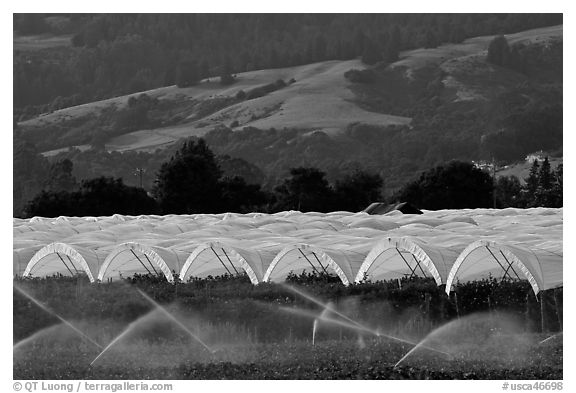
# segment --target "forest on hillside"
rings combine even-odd
[[[192,72],[194,79],[260,69],[286,67],[328,60],[345,60],[361,56],[367,64],[396,61],[399,51],[420,47],[431,48],[443,43],[460,42],[469,37],[510,33],[538,27],[562,24],[562,14],[14,14],[14,30],[17,35],[45,34],[70,35],[70,46],[31,51],[15,50],[13,63],[14,75],[14,113],[17,121],[46,112],[83,103],[189,81]]]

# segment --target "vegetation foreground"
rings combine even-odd
[[[123,345],[107,358],[91,367],[90,363],[99,351],[80,342],[69,342],[58,348],[38,345],[14,355],[13,379],[254,379],[523,379],[562,379],[562,340],[554,340],[549,344],[538,345],[540,335],[524,335],[518,338],[533,341],[518,358],[511,358],[510,354],[516,354],[518,348],[513,344],[469,349],[477,356],[468,356],[461,354],[459,358],[448,360],[442,355],[424,351],[396,367],[395,363],[411,349],[410,345],[398,344],[385,339],[367,339],[362,347],[354,339],[323,341],[314,346],[308,341],[301,341],[278,343],[249,344],[228,347],[218,352],[211,358],[189,342],[170,342],[152,343],[143,340],[129,346]],[[510,355],[504,358],[500,357],[505,351]]]
[[[544,321],[539,320],[541,310],[527,282],[486,280],[459,285],[456,289],[458,297],[448,297],[431,280],[419,279],[359,284],[346,287],[330,278],[304,274],[288,276],[288,285],[264,284],[253,286],[246,277],[222,277],[193,280],[173,285],[149,276],[139,276],[116,283],[91,285],[83,278],[15,279],[14,284],[14,327],[13,379],[563,379],[563,348],[561,328],[562,290],[546,291]]]

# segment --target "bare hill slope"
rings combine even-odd
[[[179,124],[145,130],[139,130],[116,137],[107,143],[107,148],[113,150],[150,149],[171,143],[180,138],[194,135],[201,136],[219,124],[228,125],[236,121],[239,127],[252,126],[264,129],[285,127],[332,132],[345,129],[348,124],[356,122],[381,125],[392,124],[409,124],[410,118],[370,112],[359,107],[353,102],[354,94],[348,88],[349,82],[343,77],[343,73],[352,68],[363,68],[359,61],[331,61],[284,69],[264,70],[237,74],[236,83],[230,86],[221,86],[217,79],[206,80],[196,86],[184,88],[171,86],[60,110],[20,123],[22,129],[39,132],[45,127],[75,121],[85,116],[97,114],[107,107],[113,106],[119,109],[126,106],[129,98],[144,93],[159,100],[194,103],[233,97],[241,90],[247,91],[280,80],[288,81],[294,79],[294,83],[261,97],[242,101],[200,118],[194,110],[191,114],[184,106],[181,113],[185,115]]]

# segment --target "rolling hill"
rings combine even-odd
[[[76,132],[83,124],[100,116],[106,109],[121,110],[127,107],[130,98],[145,94],[160,101],[165,115],[160,124],[114,135],[105,140],[106,149],[112,151],[151,150],[171,144],[180,138],[203,135],[218,126],[230,126],[235,131],[251,126],[259,129],[284,128],[323,132],[329,135],[340,133],[352,124],[360,123],[382,127],[393,125],[410,125],[413,117],[405,115],[413,102],[407,102],[404,108],[394,108],[387,113],[370,105],[362,105],[362,100],[372,100],[370,88],[352,83],[342,76],[349,69],[361,70],[366,68],[359,60],[345,61],[330,61],[289,68],[254,71],[236,74],[235,83],[229,86],[222,86],[216,78],[207,79],[195,86],[184,88],[170,86],[59,110],[19,123],[23,133],[33,141],[42,141],[41,148],[49,155],[69,146],[89,145],[92,136]],[[527,76],[485,63],[487,45],[494,36],[470,38],[459,44],[446,44],[432,49],[419,49],[403,52],[400,60],[385,67],[390,72],[397,71],[388,90],[384,87],[376,94],[383,95],[402,95],[413,85],[429,83],[430,75],[418,76],[419,72],[433,70],[441,73],[444,90],[441,98],[445,104],[488,101],[507,88],[529,80]],[[510,44],[547,46],[552,41],[562,39],[562,26],[553,26],[507,35]],[[240,90],[245,92],[277,81],[283,80],[287,86],[255,99],[234,100]],[[44,135],[47,129],[51,137],[47,140]]]
[[[237,123],[236,129],[248,126],[264,129],[285,127],[334,133],[345,129],[347,125],[357,122],[379,125],[405,125],[410,123],[410,118],[366,111],[354,103],[354,95],[348,87],[350,83],[343,78],[343,73],[352,68],[363,67],[359,60],[347,61],[331,61],[290,68],[256,71],[237,74],[236,81],[232,86],[221,86],[216,78],[205,80],[196,86],[181,88],[171,86],[60,110],[20,123],[20,127],[27,133],[40,134],[45,127],[65,127],[69,123],[74,123],[93,116],[97,116],[106,108],[125,109],[129,98],[144,94],[179,107],[180,112],[172,115],[182,117],[178,124],[150,129],[138,130],[113,138],[106,142],[107,149],[116,151],[152,149],[172,143],[180,138],[204,135],[216,126]],[[247,91],[279,80],[288,81],[292,79],[296,82],[264,96],[236,103],[200,117],[194,109],[199,102],[210,103],[222,99],[235,97],[240,90]]]

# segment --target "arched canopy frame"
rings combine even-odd
[[[89,277],[90,282],[94,282],[94,277],[88,264],[83,255],[77,250],[68,244],[55,242],[47,245],[36,252],[29,262],[23,274],[24,277],[31,276],[35,268],[40,264],[42,260],[50,255],[56,254],[60,259],[68,271],[73,275],[78,275],[82,271]],[[78,264],[81,270],[77,269]]]
[[[312,269],[318,273],[322,272],[327,273],[327,268],[331,268],[337,275],[345,286],[349,285],[350,281],[338,263],[323,250],[308,244],[299,244],[286,247],[276,256],[267,269],[263,279],[264,283],[270,281],[270,278],[275,269],[289,253],[296,251],[309,263]],[[313,254],[315,260],[320,266],[321,271],[315,267],[313,262],[307,257],[306,252]]]
[[[209,243],[204,243],[195,248],[182,267],[180,273],[180,277],[183,281],[194,273],[194,264],[201,254],[209,250],[214,254],[218,261],[230,275],[239,274],[236,264],[240,266],[243,271],[247,274],[251,282],[255,285],[260,282],[255,271],[245,258],[233,247],[219,242],[207,242]],[[221,258],[218,254],[215,249],[222,249],[225,255],[225,258]]]
[[[486,248],[492,258],[494,263],[500,265],[504,272],[502,279],[508,277],[512,278],[515,276],[520,279],[519,271],[528,280],[536,296],[540,290],[540,286],[537,279],[538,274],[534,275],[526,265],[508,246],[493,241],[481,240],[472,243],[462,251],[454,263],[449,273],[445,289],[446,293],[449,295],[459,270],[466,261],[469,256],[475,251],[482,248]],[[498,252],[504,258],[504,264],[496,256]]]
[[[407,238],[393,238],[389,237],[377,243],[370,252],[361,266],[356,276],[355,282],[360,283],[364,280],[365,276],[380,256],[384,253],[390,250],[396,250],[399,255],[403,260],[407,267],[411,272],[411,277],[418,274],[419,270],[425,277],[426,274],[422,268],[423,265],[439,286],[443,284],[442,278],[436,266],[426,251],[422,247],[412,240]],[[413,268],[403,255],[403,252],[411,254],[417,265]]]
[[[106,258],[98,274],[98,280],[102,281],[114,260],[122,253],[127,251],[132,253],[132,254],[144,268],[144,269],[150,273],[158,274],[157,268],[161,271],[169,282],[174,282],[174,278],[170,268],[161,256],[151,247],[135,242],[127,242],[121,244],[113,250],[110,253]],[[140,258],[137,253],[144,254],[145,258]]]

